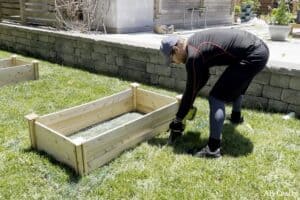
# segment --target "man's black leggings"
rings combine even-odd
[[[239,96],[245,94],[245,93],[251,82],[257,73],[258,74],[265,67],[269,57],[269,50],[265,43],[261,41],[251,52],[250,54],[240,61],[228,66],[216,83],[210,93],[210,95],[220,100],[227,102],[232,102],[236,100]]]
[[[225,102],[217,99],[211,96],[209,96],[210,116],[209,114],[210,130],[210,137],[215,139],[220,140],[221,139],[221,135],[226,113],[225,110]],[[232,104],[232,111],[237,112],[241,112],[242,96],[239,96]]]
[[[233,102],[233,111],[237,112],[241,111],[242,96],[246,91],[256,74],[260,72],[265,66],[268,60],[269,56],[269,51],[267,46],[262,42],[253,50],[251,54],[241,61],[228,67],[221,76],[215,85],[210,93],[209,99],[210,111],[210,138],[221,140],[221,134],[225,117],[225,102]]]

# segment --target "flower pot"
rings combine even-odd
[[[291,30],[291,26],[289,25],[269,25],[269,29],[270,35],[272,40],[279,41],[285,41],[287,38]]]

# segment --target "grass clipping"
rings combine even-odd
[[[113,129],[126,123],[130,121],[132,121],[139,118],[143,116],[143,114],[136,112],[131,112],[119,116],[110,120],[105,121],[100,123],[95,124],[86,128],[82,129],[77,132],[76,132],[69,137],[71,139],[76,143],[81,143],[89,139],[102,134],[103,133],[109,130]]]

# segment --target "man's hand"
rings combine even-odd
[[[171,131],[179,132],[183,132],[184,128],[185,130],[185,125],[182,123],[183,122],[175,119],[170,123],[169,128]]]
[[[185,124],[182,123],[182,121],[174,119],[170,124],[169,126],[170,132],[169,141],[168,139],[168,144],[173,144],[178,138],[182,136],[182,132],[183,132],[185,128]]]

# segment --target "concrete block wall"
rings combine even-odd
[[[87,37],[88,36],[76,36],[60,32],[48,31],[44,30],[12,25],[0,24],[0,49],[32,56],[43,59],[84,69],[98,73],[104,73],[118,77],[152,85],[156,85],[183,92],[186,82],[186,74],[184,65],[177,65],[165,66],[163,58],[158,49],[120,44]],[[257,108],[287,113],[286,112],[293,111],[300,115],[300,71],[269,66],[254,79],[246,93],[244,103],[245,107]],[[201,90],[200,95],[207,96],[211,88],[226,67],[215,67],[210,70],[211,76],[206,86]]]

